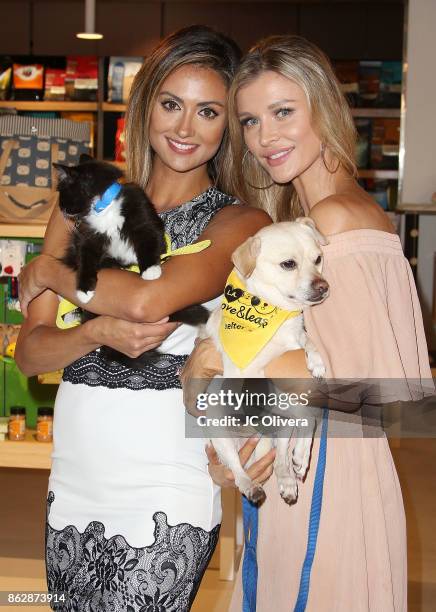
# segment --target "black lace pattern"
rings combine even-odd
[[[108,388],[126,388],[134,390],[152,389],[159,390],[182,388],[178,374],[189,355],[180,355],[164,354],[155,362],[140,370],[131,369],[116,363],[109,363],[100,356],[98,349],[72,363],[64,369],[63,380],[76,384],[84,384],[90,386],[102,386]],[[166,233],[170,236],[172,249],[180,248],[196,241],[216,212],[228,205],[236,203],[234,198],[221,192],[215,187],[211,187],[206,191],[188,202],[160,214],[164,222]]]
[[[104,536],[105,528],[103,522],[91,521],[82,534],[72,524],[59,531],[50,526],[48,520],[51,505],[55,497],[50,490],[47,503],[46,542],[46,561],[48,593],[66,593],[66,602],[51,603],[52,609],[61,612],[92,612],[96,611],[131,612],[186,612],[190,609],[218,540],[220,525],[215,526],[210,532],[183,522],[174,526],[169,525],[165,512],[155,512],[153,519],[155,524],[153,544],[142,548],[131,547],[122,535],[115,535],[108,539]]]

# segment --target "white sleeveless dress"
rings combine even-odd
[[[162,359],[140,372],[115,363],[107,364],[95,350],[67,367],[57,395],[54,416],[54,441],[51,472],[49,480],[46,532],[46,561],[48,590],[68,593],[69,603],[52,605],[53,609],[82,612],[96,610],[128,611],[153,610],[180,612],[189,610],[218,539],[221,516],[220,490],[209,477],[203,439],[185,438],[185,414],[178,372],[192,349],[196,330],[183,324],[161,344]],[[213,187],[198,197],[161,215],[174,249],[194,242],[217,211],[234,201]],[[218,298],[205,305],[210,309],[215,308]]]

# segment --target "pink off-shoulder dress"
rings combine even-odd
[[[323,500],[315,555],[311,575],[307,612],[407,612],[407,577],[406,522],[400,485],[386,437],[382,436],[329,437],[328,441]],[[324,303],[308,310],[305,316],[307,331],[318,347],[327,365],[327,376],[339,378],[397,378],[432,381],[420,307],[412,275],[398,236],[377,230],[354,230],[329,237],[329,244],[323,248],[325,261],[323,273],[330,284],[330,295]],[[310,507],[319,447],[318,437],[313,444],[311,463],[305,482],[300,484],[298,502],[292,506],[286,505],[280,497],[274,476],[266,484],[267,500],[259,511],[257,612],[292,612],[298,594],[301,570],[306,551]],[[241,571],[240,567],[229,612],[242,612]]]

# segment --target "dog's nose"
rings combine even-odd
[[[316,278],[312,281],[311,285],[312,291],[313,289],[314,294],[320,298],[324,296],[328,292],[329,288],[327,281],[321,278]]]

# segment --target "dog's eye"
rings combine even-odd
[[[315,265],[319,265],[321,263],[322,259],[321,255],[319,255],[315,261]]]
[[[295,260],[289,259],[291,260],[287,260],[280,263],[281,268],[285,270],[294,270],[297,266],[297,262],[296,264]]]

